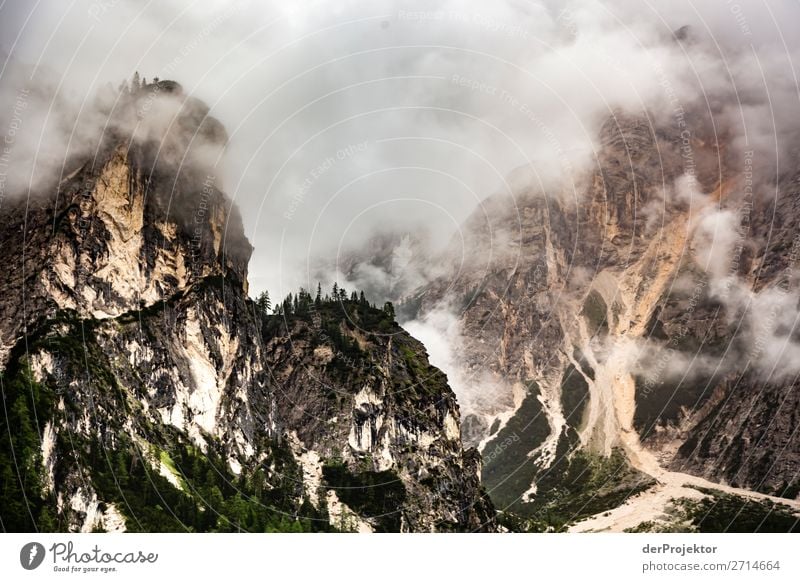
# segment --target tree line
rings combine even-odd
[[[334,282],[330,292],[323,295],[321,284],[318,283],[315,296],[302,287],[297,293],[288,293],[282,301],[273,305],[268,291],[261,292],[255,300],[256,309],[262,316],[275,315],[304,317],[310,315],[321,308],[339,304],[357,305],[374,309],[378,309],[375,304],[369,302],[363,290],[359,292],[354,290],[348,294],[346,289]],[[383,306],[382,311],[391,318],[395,319],[395,311],[392,302],[385,302]]]

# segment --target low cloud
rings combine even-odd
[[[389,223],[394,231],[426,229],[432,248],[441,248],[458,233],[459,226],[491,194],[504,193],[512,206],[518,189],[506,179],[521,167],[532,190],[571,189],[571,181],[595,163],[597,126],[615,109],[673,117],[678,107],[709,110],[733,148],[756,147],[775,157],[775,136],[796,133],[796,92],[789,72],[799,44],[795,31],[785,28],[797,18],[797,5],[781,2],[762,9],[721,7],[716,3],[676,2],[665,8],[634,2],[547,1],[543,3],[427,1],[319,2],[305,8],[276,2],[210,2],[199,5],[83,2],[69,4],[46,0],[34,6],[15,0],[3,5],[3,38],[16,40],[6,47],[0,127],[8,127],[17,90],[24,85],[43,96],[29,107],[14,150],[18,162],[39,151],[35,168],[16,171],[8,190],[29,184],[31,175],[48,175],[64,161],[64,147],[82,149],[91,136],[80,135],[94,96],[108,81],[116,85],[138,69],[143,75],[177,78],[190,96],[204,99],[231,134],[228,156],[218,162],[229,192],[243,210],[247,232],[256,248],[251,271],[253,292],[268,288],[276,295],[314,283],[314,263],[337,248],[364,246]],[[330,158],[337,162],[310,183],[307,177]],[[11,62],[26,63],[25,73],[13,75]],[[359,144],[368,144],[353,155],[338,156]]]
[[[472,414],[482,418],[495,416],[514,407],[512,387],[483,368],[469,368],[460,349],[464,342],[461,321],[454,307],[447,302],[442,302],[417,319],[402,323],[403,327],[426,346],[431,363],[448,374],[448,382],[455,393],[461,408],[462,418]]]
[[[681,1],[662,6],[630,0],[615,2],[401,0],[318,2],[303,6],[282,2],[141,3],[43,0],[34,4],[12,0],[0,7],[0,31],[4,40],[0,78],[0,135],[6,138],[1,199],[36,191],[68,172],[71,160],[92,153],[116,100],[118,84],[135,72],[180,80],[189,99],[203,99],[230,134],[225,157],[213,148],[196,153],[224,179],[226,189],[242,210],[247,234],[256,248],[250,267],[253,293],[267,289],[275,296],[333,281],[365,289],[373,302],[404,297],[435,279],[477,263],[479,273],[492,273],[522,253],[515,229],[521,196],[580,192],[585,172],[598,166],[598,129],[612,112],[649,113],[658,124],[686,133],[685,140],[700,132],[727,163],[755,150],[754,199],[774,198],[775,183],[796,163],[800,131],[795,68],[800,56],[800,6],[789,1],[758,5]],[[732,268],[739,243],[736,216],[722,207],[701,214],[693,239],[697,260],[712,280],[712,290],[734,310],[751,312],[752,345],[763,338],[758,362],[788,370],[787,360],[796,361],[793,327],[780,322],[759,332],[757,310],[776,310],[776,322],[796,321],[794,294],[754,293]],[[467,410],[491,391],[475,388],[492,382],[461,371],[458,312],[445,305],[405,325],[427,343],[434,362],[448,372]],[[685,176],[643,210],[652,229],[672,205],[704,205],[711,194],[698,192],[695,177]],[[150,136],[149,121],[162,129],[174,120],[176,104],[167,99],[154,105],[136,134]],[[573,284],[586,285],[593,274],[573,269]],[[714,164],[696,158],[697,170],[714,176]],[[702,118],[702,132],[690,124]]]

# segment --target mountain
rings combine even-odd
[[[0,282],[0,376],[5,414],[0,417],[0,517],[4,531],[795,531],[800,513],[798,378],[800,294],[795,268],[800,247],[794,226],[800,210],[800,172],[755,170],[753,156],[702,112],[686,110],[683,127],[661,116],[616,112],[599,127],[593,166],[568,171],[562,184],[542,188],[525,167],[509,177],[514,191],[487,198],[443,255],[426,253],[425,233],[384,232],[342,261],[343,273],[373,295],[403,300],[393,303],[378,308],[357,292],[299,290],[270,307],[268,297],[248,298],[248,266],[252,250],[237,209],[218,187],[214,165],[226,146],[227,132],[203,104],[170,80],[98,94],[96,127],[80,130],[96,139],[70,152],[59,175],[37,184],[37,193],[2,199],[0,242],[7,274]],[[412,335],[432,328],[443,335],[426,346]],[[797,168],[797,151],[787,150],[780,168]]]
[[[397,312],[406,314],[404,325],[430,324],[445,311],[458,322],[458,358],[447,374],[461,378],[459,396],[465,416],[462,430],[464,442],[483,451],[483,482],[509,527],[538,531],[557,529],[715,530],[719,531],[795,530],[800,488],[800,393],[797,388],[798,284],[791,267],[798,256],[794,224],[800,202],[800,173],[781,175],[776,181],[754,176],[751,153],[728,146],[727,133],[698,112],[687,111],[683,126],[650,114],[615,113],[600,127],[594,166],[568,176],[564,184],[546,191],[524,182],[514,193],[491,196],[463,227],[451,256],[475,257],[473,261],[437,278],[404,297]],[[771,196],[753,194],[757,178]],[[438,264],[456,263],[437,256]],[[697,515],[715,513],[704,522]]]
[[[0,282],[0,361],[5,414],[0,421],[2,492],[0,511],[4,531],[495,531],[494,510],[480,483],[480,454],[461,447],[459,407],[443,373],[429,364],[425,348],[397,325],[391,312],[340,292],[315,299],[302,290],[273,313],[248,298],[247,271],[251,250],[235,207],[218,188],[212,161],[225,145],[226,131],[202,102],[186,96],[176,82],[162,81],[124,89],[104,100],[105,130],[87,154],[69,159],[64,174],[41,194],[4,200],[0,210],[6,275]]]

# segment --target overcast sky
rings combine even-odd
[[[205,100],[232,136],[225,161],[219,168],[227,192],[242,209],[246,231],[256,249],[251,265],[251,287],[282,294],[301,285],[316,286],[308,277],[310,257],[329,256],[363,246],[373,233],[425,230],[434,246],[445,244],[486,196],[509,189],[505,179],[514,168],[527,167],[530,180],[544,188],[591,162],[597,123],[614,108],[664,110],[675,97],[686,101],[731,88],[759,105],[774,95],[774,107],[796,98],[795,60],[800,9],[798,2],[692,2],[619,1],[615,2],[437,1],[223,2],[219,1],[7,0],[0,5],[0,46],[5,53],[39,68],[26,83],[54,77],[60,93],[79,102],[109,80],[116,85],[137,70],[145,77],[175,78],[193,95]],[[694,52],[674,41],[673,30],[689,23],[705,48]],[[6,128],[19,82],[12,84],[0,76],[4,104],[0,119]],[[750,139],[776,132],[763,110],[754,108],[753,129]],[[40,134],[27,136],[36,144]]]

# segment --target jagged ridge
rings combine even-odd
[[[390,316],[358,301],[321,302],[311,321],[303,312],[268,315],[247,297],[247,264],[251,251],[236,210],[215,185],[212,172],[193,148],[225,141],[203,104],[183,98],[178,85],[163,81],[120,96],[120,109],[109,112],[114,129],[101,138],[94,161],[82,162],[58,186],[54,202],[38,197],[3,208],[3,246],[11,276],[4,280],[0,305],[4,399],[14,412],[1,433],[22,435],[4,442],[2,473],[9,487],[2,498],[3,528],[8,531],[55,530],[251,530],[466,531],[494,529],[492,506],[479,489],[480,455],[462,449],[459,438],[459,409],[442,373],[429,365],[423,346],[399,329]],[[125,120],[138,116],[136,127],[148,124],[147,110],[165,104],[173,107],[175,123],[139,134]]]

